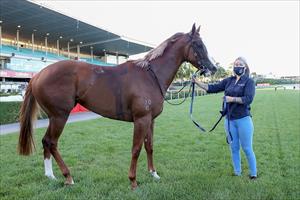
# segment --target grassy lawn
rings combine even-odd
[[[171,106],[165,104],[164,112],[156,121],[154,139],[154,159],[158,173],[161,177],[160,181],[154,181],[147,172],[146,153],[142,151],[138,164],[137,179],[140,187],[135,191],[131,191],[127,176],[131,156],[132,124],[102,118],[95,120],[75,123],[67,125],[60,139],[59,148],[65,161],[69,166],[75,182],[75,186],[67,187],[63,186],[64,179],[55,162],[54,173],[59,180],[50,181],[44,175],[42,147],[41,142],[45,129],[36,129],[35,136],[37,150],[34,155],[27,157],[17,156],[16,149],[18,134],[0,136],[0,199],[105,199],[300,199],[300,91],[278,90],[277,92],[269,90],[258,91],[252,106],[252,111],[255,128],[254,141],[254,149],[256,154],[259,178],[255,181],[250,181],[247,176],[248,170],[245,158],[242,152],[243,177],[233,177],[229,148],[225,141],[225,135],[222,121],[213,133],[203,134],[196,129],[188,117],[189,101],[180,106]],[[199,120],[204,127],[209,128],[213,125],[219,116],[218,112],[221,104],[221,94],[197,97],[195,104],[195,118]]]

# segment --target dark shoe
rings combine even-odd
[[[232,176],[238,176],[238,177],[242,175],[240,174],[232,173]]]
[[[249,175],[249,179],[252,180],[256,180],[257,178],[257,176],[253,176]]]

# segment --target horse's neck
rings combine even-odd
[[[156,59],[152,66],[155,73],[157,77],[164,92],[166,92],[168,88],[172,82],[178,70],[184,59],[183,60],[183,55],[181,51],[181,48],[177,47],[172,48],[168,49],[168,51],[164,53],[164,55]]]

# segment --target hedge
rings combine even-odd
[[[21,107],[21,103],[23,102],[1,102],[0,105],[0,122],[1,126],[3,124],[14,123],[19,121],[19,112]],[[191,94],[188,93],[188,90],[184,91],[181,91],[178,95],[175,90],[172,93],[172,99],[176,99],[179,97],[180,99],[186,97]],[[201,96],[207,94],[203,91],[199,90],[200,91],[195,91],[195,96]],[[41,110],[40,114],[38,116],[39,119],[47,118],[47,115]],[[171,95],[170,92],[167,92],[165,99],[169,100],[171,99]]]
[[[14,123],[19,121],[19,112],[21,107],[21,103],[23,102],[1,102],[0,105],[0,122],[1,126],[3,124]],[[45,118],[47,117],[45,113],[42,111],[38,118],[40,119]]]

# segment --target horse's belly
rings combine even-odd
[[[113,94],[116,92],[114,91],[108,91],[102,87],[99,87],[99,89],[92,89],[86,93],[84,97],[81,99],[79,103],[88,109],[94,112],[99,114],[104,117],[125,121],[133,121],[133,119],[131,111],[128,107],[128,106],[127,102],[123,99],[122,95],[117,96],[119,95]]]

